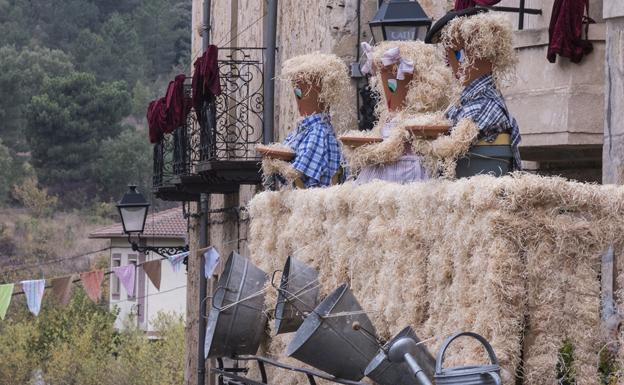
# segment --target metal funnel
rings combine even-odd
[[[367,365],[373,358],[379,348],[375,335],[375,330],[370,320],[364,312],[349,288],[347,284],[343,284],[321,302],[305,320],[288,346],[286,354],[314,367],[339,378],[357,381],[364,377],[364,371]]]
[[[265,298],[263,291],[268,280],[267,274],[255,266],[246,258],[233,251],[227,261],[223,272],[219,279],[213,298],[208,318],[205,345],[205,358],[222,357],[231,357],[235,355],[256,354],[267,322],[267,317],[263,309]]]
[[[295,332],[304,321],[304,316],[312,312],[319,302],[318,271],[297,260],[292,257],[288,257],[283,270],[275,312],[275,322],[276,334]]]

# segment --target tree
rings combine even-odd
[[[97,164],[100,143],[105,139],[117,136],[122,131],[121,119],[129,114],[131,108],[130,97],[124,82],[97,83],[94,75],[83,73],[74,73],[67,76],[49,79],[44,82],[41,94],[34,97],[29,105],[27,132],[32,155],[32,162],[43,185],[51,187],[51,192],[65,183],[65,187],[73,186],[86,195],[94,194],[92,183],[94,171]]]
[[[108,139],[103,141],[100,148],[100,158],[96,172],[98,184],[101,188],[100,197],[105,200],[120,198],[126,190],[129,183],[134,183],[139,186],[139,190],[145,192],[151,190],[152,166],[152,148],[147,139],[147,134],[144,130],[139,131],[131,127],[125,130],[117,137]]]
[[[61,51],[38,47],[18,49],[14,46],[5,46],[0,48],[0,133],[5,145],[15,152],[26,152],[28,148],[25,138],[26,114],[26,108],[32,97],[40,93],[42,86],[48,77],[68,75],[73,69],[70,57]]]

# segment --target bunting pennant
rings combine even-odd
[[[51,282],[52,290],[52,294],[55,300],[61,307],[65,307],[69,302],[71,298],[73,276],[66,276],[52,279]]]
[[[152,260],[154,261],[149,261],[142,264],[143,269],[146,274],[150,280],[157,290],[160,290],[161,278],[161,260]]]
[[[185,257],[189,256],[189,251],[181,253],[171,256],[168,257],[169,261],[171,264],[174,271],[175,272],[179,272],[183,261]]]
[[[41,301],[44,293],[45,287],[45,279],[41,279],[37,280],[31,280],[21,281],[22,288],[26,296],[27,305],[30,312],[36,316],[39,314],[41,307]]]
[[[101,285],[104,278],[104,273],[100,269],[95,271],[87,272],[80,274],[80,278],[82,282],[83,287],[85,290],[87,295],[92,301],[97,303],[101,297]]]
[[[5,320],[6,313],[11,301],[13,292],[14,284],[4,284],[0,286],[0,319]]]
[[[211,246],[203,254],[205,266],[205,276],[208,280],[211,277],[220,259],[220,255],[215,247]]]
[[[129,264],[131,265],[117,267],[113,267],[112,270],[119,279],[122,284],[126,290],[127,294],[131,297],[135,296],[134,295],[135,285],[135,278],[136,266],[133,264]]]

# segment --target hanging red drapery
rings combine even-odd
[[[477,6],[492,6],[500,2],[502,0],[455,0],[455,4],[454,9],[455,11],[459,11],[465,9]]]
[[[568,57],[573,63],[579,63],[584,55],[589,54],[593,49],[592,43],[582,37],[584,23],[587,34],[587,25],[594,20],[585,16],[585,12],[588,11],[588,0],[555,0],[553,7],[549,30],[549,44],[547,58],[551,63],[555,63],[557,54],[564,57]]]
[[[193,93],[192,97],[193,105],[196,111],[201,111],[203,102],[207,100],[212,96],[218,96],[221,92],[221,86],[219,77],[218,60],[218,48],[214,45],[210,45],[201,57],[198,58],[194,63],[194,70],[192,84]]]
[[[165,133],[171,133],[177,128],[183,125],[191,108],[191,99],[184,94],[184,82],[187,77],[183,74],[179,74],[169,83],[165,97],[153,100],[149,104],[146,115],[149,129],[149,138],[151,143],[158,143],[162,138]]]

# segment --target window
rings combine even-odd
[[[137,254],[129,254],[128,257],[128,265],[132,264],[136,266],[137,264]],[[135,293],[133,296],[127,295],[127,299],[133,301],[137,300],[136,299],[136,286],[135,289]]]
[[[114,300],[120,300],[120,280],[115,274],[111,274],[111,298]],[[117,267],[121,266],[121,254],[113,254],[111,262],[111,267]]]

